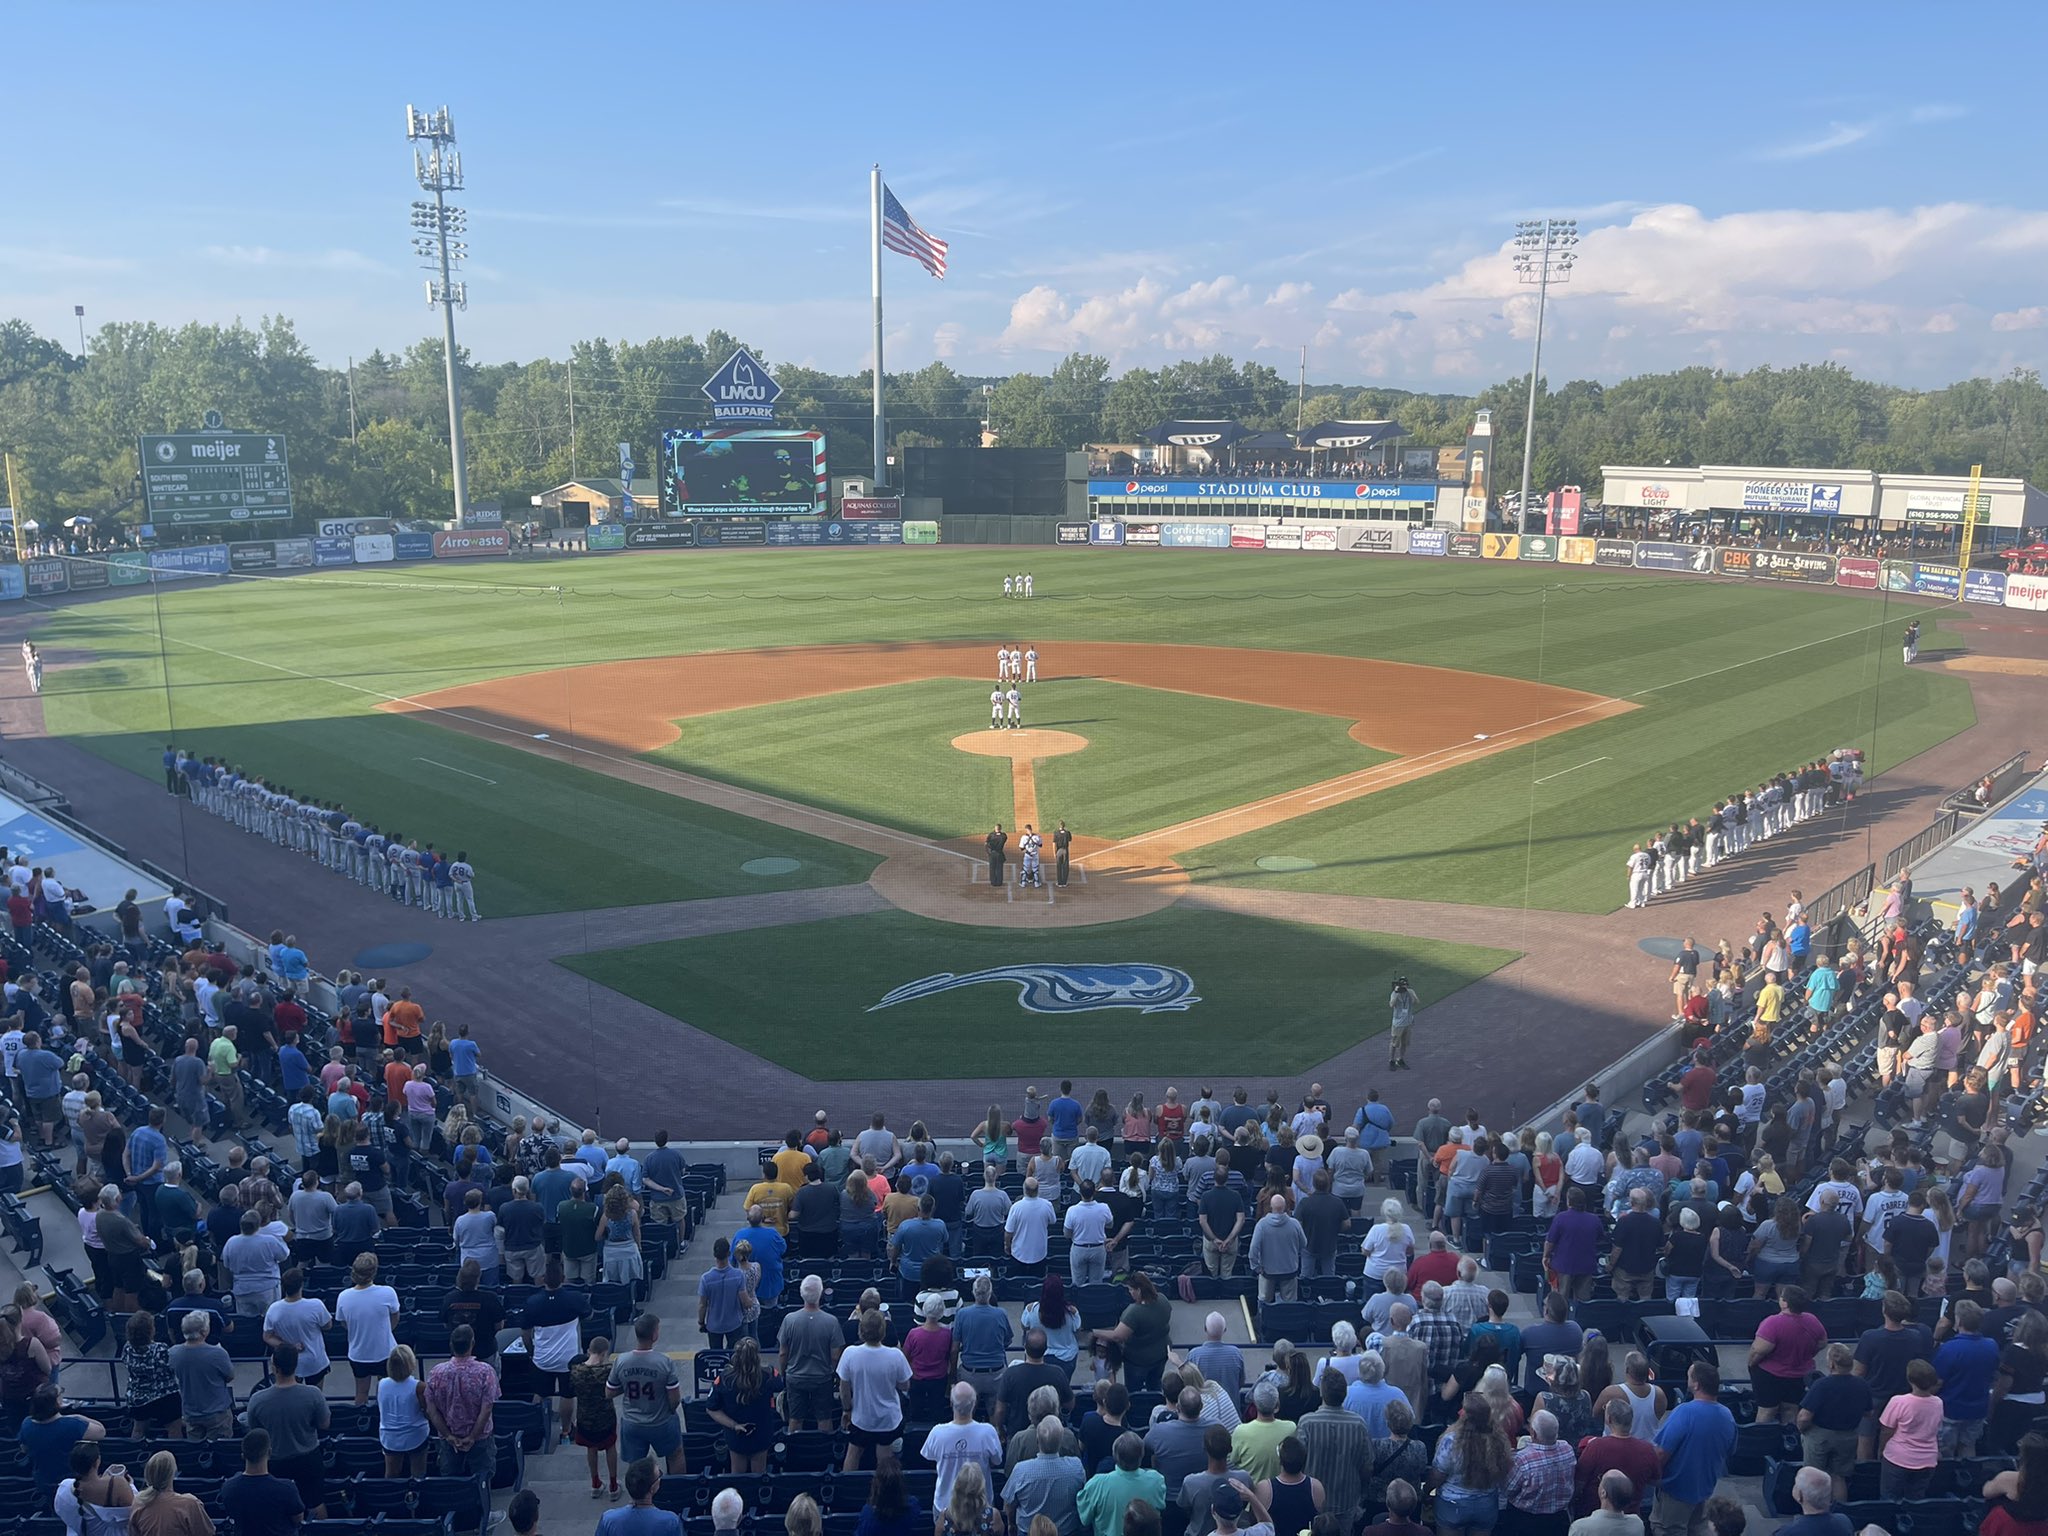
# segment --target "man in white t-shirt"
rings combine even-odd
[[[1064,1221],[1064,1229],[1070,1241],[1070,1274],[1072,1283],[1076,1288],[1104,1282],[1107,1272],[1107,1235],[1111,1226],[1110,1208],[1096,1198],[1096,1187],[1093,1182],[1083,1180],[1079,1185],[1079,1199],[1069,1208]]]
[[[352,1286],[339,1293],[333,1311],[348,1333],[347,1353],[355,1380],[355,1402],[359,1407],[367,1403],[376,1382],[385,1375],[387,1362],[395,1346],[393,1327],[401,1311],[395,1288],[375,1282],[379,1261],[373,1252],[357,1255],[351,1268]]]
[[[952,1422],[932,1427],[923,1443],[923,1457],[938,1467],[933,1507],[943,1511],[950,1500],[953,1484],[962,1467],[978,1463],[992,1491],[994,1485],[993,1470],[1005,1457],[1001,1438],[990,1423],[974,1420],[977,1394],[972,1384],[958,1381],[950,1391]]]
[[[846,1472],[860,1471],[865,1451],[873,1450],[878,1468],[886,1448],[900,1447],[903,1416],[901,1393],[911,1380],[912,1371],[902,1351],[885,1343],[886,1314],[878,1308],[861,1315],[859,1344],[842,1352],[836,1369],[851,1430],[843,1467]]]
[[[1005,1222],[1006,1252],[1018,1268],[1035,1275],[1043,1274],[1048,1251],[1049,1234],[1056,1218],[1054,1206],[1039,1196],[1039,1183],[1034,1177],[1025,1181],[1023,1197],[1013,1203]]]
[[[1108,1148],[1101,1146],[1098,1128],[1091,1126],[1084,1130],[1082,1143],[1076,1147],[1068,1160],[1069,1171],[1075,1180],[1101,1184],[1110,1169],[1112,1160]]]

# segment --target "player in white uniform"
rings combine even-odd
[[[1021,864],[1019,884],[1023,886],[1042,887],[1041,851],[1043,839],[1030,824],[1027,824],[1020,840]]]
[[[1033,596],[1033,577],[1030,573],[1026,573],[1023,577],[1023,593],[1026,598]]]
[[[1629,898],[1627,904],[1630,909],[1647,906],[1651,895],[1652,873],[1655,861],[1639,842],[1634,848],[1626,863]]]
[[[1005,695],[1007,715],[1007,724],[1009,728],[1019,728],[1021,723],[1021,697],[1019,688],[1013,683]]]
[[[1002,726],[1005,698],[1004,691],[1000,686],[991,692],[990,698],[991,706],[990,729],[998,729]]]
[[[1009,575],[1005,575],[1003,582],[1003,594],[1005,598],[1009,598],[1013,596],[1013,578]]]
[[[42,663],[36,646],[31,642],[25,640],[22,645],[22,652],[27,680],[32,692],[39,694],[41,690],[42,678]]]
[[[1009,674],[1009,650],[1005,647],[999,646],[997,654],[998,670],[997,682],[1004,682],[1008,680]]]
[[[1037,682],[1037,664],[1038,654],[1034,647],[1025,651],[1024,656],[1025,673],[1024,680],[1030,682]]]
[[[1022,651],[1013,645],[1009,652],[1009,667],[1010,681],[1019,682],[1024,679]]]

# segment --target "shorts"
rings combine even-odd
[[[180,1417],[181,1408],[179,1395],[175,1393],[148,1403],[130,1405],[127,1411],[136,1425],[154,1428],[166,1427]]]
[[[45,1098],[31,1098],[32,1117],[38,1122],[53,1124],[62,1121],[62,1095]]]
[[[602,1451],[611,1449],[618,1444],[619,1431],[616,1421],[603,1432],[586,1430],[580,1423],[572,1430],[572,1438],[575,1444],[586,1449]]]
[[[364,1201],[382,1217],[391,1217],[394,1213],[392,1194],[388,1185],[374,1190],[365,1190]]]
[[[631,1462],[651,1455],[666,1458],[677,1453],[681,1446],[681,1426],[678,1418],[672,1412],[659,1423],[647,1424],[622,1419],[620,1429],[622,1459]]]
[[[900,1443],[902,1436],[902,1423],[900,1419],[896,1425],[884,1429],[872,1430],[854,1426],[850,1429],[852,1445],[863,1448],[884,1448]]]
[[[388,1373],[388,1361],[383,1359],[372,1361],[359,1361],[351,1359],[349,1363],[355,1380],[376,1380],[385,1378]]]
[[[575,1389],[569,1370],[536,1370],[534,1386],[541,1397],[570,1398],[575,1396]]]
[[[1471,1215],[1473,1211],[1473,1192],[1469,1190],[1451,1190],[1448,1195],[1445,1214],[1448,1218],[1461,1218]]]
[[[1856,1461],[1857,1432],[1853,1430],[1829,1430],[1815,1428],[1802,1434],[1802,1453],[1806,1463],[1843,1480],[1847,1480]]]
[[[784,1416],[786,1420],[813,1422],[838,1419],[841,1409],[840,1397],[835,1381],[828,1380],[815,1383],[785,1383]]]
[[[1805,1394],[1806,1383],[1804,1378],[1792,1378],[1759,1369],[1753,1372],[1750,1378],[1756,1404],[1759,1408],[1798,1404]]]
[[[270,1465],[271,1474],[295,1483],[308,1513],[324,1503],[325,1468],[322,1456],[317,1451],[304,1456],[289,1458],[272,1458]]]

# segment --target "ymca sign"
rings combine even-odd
[[[710,401],[714,420],[773,422],[774,406],[783,390],[767,369],[745,349],[741,348],[730,357],[701,388]]]

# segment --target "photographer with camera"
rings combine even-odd
[[[1390,1048],[1389,1070],[1408,1069],[1407,1051],[1414,1018],[1423,1005],[1404,975],[1396,978],[1389,1001],[1392,1018],[1390,1034]]]

